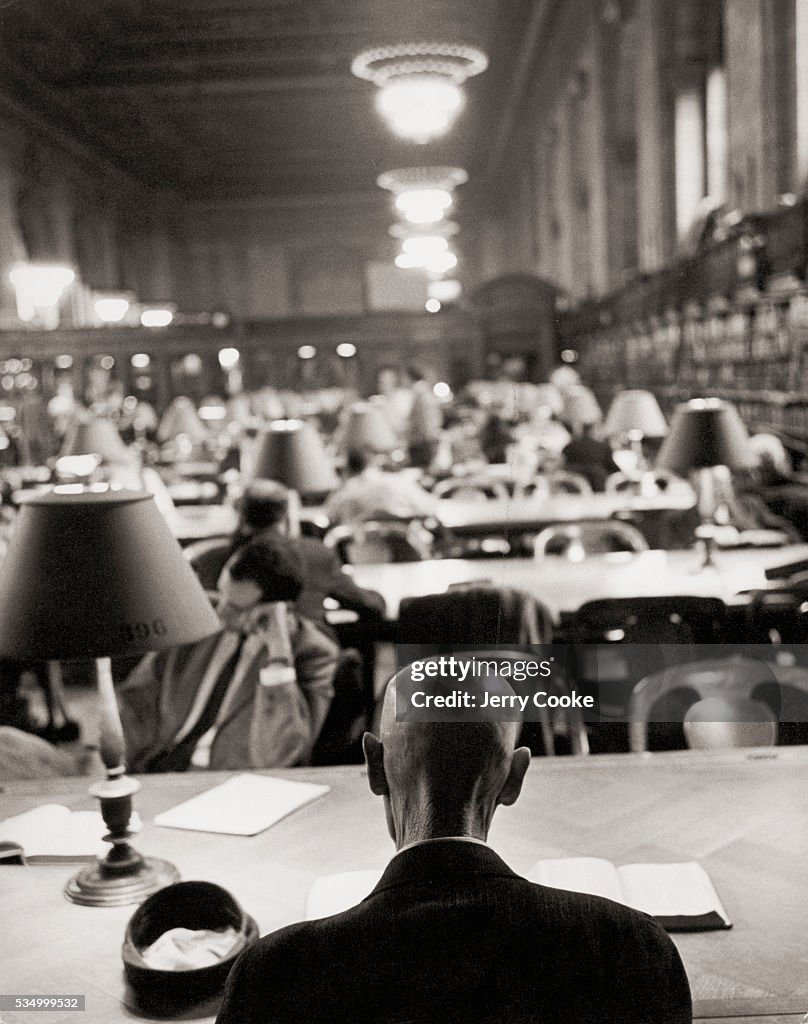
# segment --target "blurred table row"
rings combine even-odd
[[[543,603],[558,622],[564,616],[573,614],[586,602],[599,599],[688,596],[715,597],[730,605],[743,602],[742,592],[766,587],[765,569],[808,558],[808,543],[774,548],[750,548],[722,551],[715,555],[715,566],[703,568],[701,554],[698,550],[670,551],[652,550],[638,553],[620,552],[589,556],[579,563],[563,558],[550,558],[540,561],[530,558],[493,558],[478,560],[450,559],[345,567],[358,585],[380,592],[385,600],[388,620],[397,620],[400,602],[405,598],[446,592],[452,586],[476,582],[524,590]]]

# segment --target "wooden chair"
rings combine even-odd
[[[737,701],[764,703],[772,713],[769,721],[782,722],[794,720],[798,703],[794,694],[808,694],[808,670],[796,666],[736,656],[725,659],[715,659],[673,666],[647,676],[639,681],[633,689],[629,703],[629,742],[631,751],[646,751],[649,721],[667,720],[654,706],[673,691],[691,690],[699,702],[714,699],[728,703],[728,714],[737,716],[735,724],[760,724],[766,720],[764,714],[757,709],[750,710],[744,705],[736,705]],[[697,728],[710,716],[720,719],[718,705],[713,704],[692,713],[691,720],[698,725],[691,731],[696,738],[710,732]],[[725,729],[720,731],[724,736],[732,735],[733,730]],[[779,705],[776,714],[771,705],[776,701]],[[764,738],[770,731],[760,730]],[[737,718],[739,714],[748,718]]]
[[[437,499],[445,498],[466,501],[508,500],[509,496],[508,487],[503,481],[484,476],[477,476],[464,478],[443,480],[436,484],[432,492]]]
[[[692,749],[717,749],[741,747],[774,746],[777,742],[778,726],[776,717],[768,706],[761,701],[738,698],[718,698],[714,697],[701,700],[689,708],[684,717],[683,728],[688,747]]]
[[[184,554],[200,581],[204,589],[211,592],[216,590],[219,577],[231,550],[232,544],[230,538],[211,538],[194,542],[183,549]]]
[[[521,659],[540,656],[534,652],[501,652],[500,644],[536,645],[552,641],[552,619],[547,609],[528,594],[511,588],[487,586],[476,583],[453,587],[446,593],[404,599],[400,606],[397,636],[399,645],[442,646],[470,654],[486,645],[494,645],[486,653],[487,657],[517,657]],[[565,710],[553,721],[547,709],[541,709],[540,730],[541,748],[547,756],[554,756],[554,724],[567,733],[572,753],[583,754],[589,750],[585,724],[579,710]],[[543,689],[561,694],[568,694],[562,676],[554,676],[541,680]],[[529,736],[531,722],[525,726]]]
[[[336,550],[343,564],[352,565],[420,561],[432,558],[432,534],[419,522],[367,521],[362,523],[332,527],[325,536],[324,544]]]
[[[534,557],[541,560],[549,556],[560,555],[572,560],[581,560],[590,554],[619,551],[639,552],[648,550],[648,543],[639,531],[629,524],[613,520],[603,522],[584,522],[566,525],[558,525],[547,527],[538,534],[534,542]]]
[[[593,491],[590,483],[583,475],[568,471],[558,470],[543,476],[549,488],[549,493],[553,495],[567,493],[572,494],[591,495]]]

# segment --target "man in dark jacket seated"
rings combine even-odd
[[[608,477],[620,469],[614,460],[611,447],[608,442],[595,437],[595,424],[585,424],[563,450],[562,455],[565,469],[579,474],[585,477],[596,492],[603,492]]]
[[[689,987],[677,950],[662,928],[650,917],[608,900],[533,884],[513,872],[485,842],[496,806],[516,801],[531,757],[527,748],[514,749],[519,723],[420,723],[395,721],[395,679],[386,696],[380,739],[366,733],[365,746],[370,788],[384,800],[389,831],[398,849],[374,891],[361,904],[332,917],[291,925],[263,938],[240,956],[229,977],[218,1024],[324,1024],[328,1022],[395,1024],[546,1024],[608,1021],[623,1024],[685,1024],[692,1019]]]
[[[249,483],[241,500],[239,527],[233,542],[233,551],[249,540],[265,535],[275,538],[281,537],[301,555],[303,569],[303,589],[296,603],[298,612],[321,627],[327,633],[332,632],[325,619],[324,601],[327,597],[335,600],[344,608],[363,614],[381,615],[384,610],[384,600],[379,594],[359,587],[342,571],[336,553],[314,537],[289,537],[289,493],[282,485],[267,481],[256,480]]]

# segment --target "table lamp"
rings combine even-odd
[[[353,405],[349,411],[348,419],[343,430],[340,446],[343,454],[347,456],[351,451],[370,452],[376,454],[389,453],[400,447],[400,442],[387,417],[380,407],[371,402],[361,402]]]
[[[563,418],[572,428],[575,433],[578,433],[585,427],[602,421],[602,411],[593,393],[588,387],[579,384],[571,387],[564,394],[564,405]]]
[[[642,446],[643,438],[663,438],[667,433],[669,427],[654,395],[649,391],[641,389],[629,389],[618,392],[613,399],[608,411],[603,429],[606,436],[614,440],[627,439],[636,459],[636,469],[641,472],[647,465]]]
[[[132,801],[141,784],[125,775],[125,744],[112,679],[111,658],[136,656],[197,641],[221,629],[219,620],[150,495],[135,492],[70,486],[30,498],[20,509],[0,578],[0,658],[43,661],[95,659],[100,709],[100,752],[107,778],[91,786],[90,793],[98,798],[112,848],[106,857],[89,866],[68,882],[65,892],[70,901],[91,906],[116,906],[135,902],[179,878],[175,867],[166,861],[142,856],[129,845]]]
[[[338,481],[333,463],[326,451],[319,434],[311,424],[304,421],[292,419],[273,421],[264,431],[258,441],[252,474],[253,478],[271,480],[285,485],[290,492],[289,519],[290,534],[294,536],[299,532],[299,507],[300,499],[321,497],[338,487]]]
[[[60,454],[60,458],[77,456],[98,455],[102,462],[110,464],[128,464],[134,461],[133,455],[125,444],[112,420],[101,417],[84,415],[73,419],[67,430]]]
[[[721,465],[733,471],[754,468],[756,461],[746,429],[735,407],[717,398],[695,399],[677,406],[672,419],[670,429],[656,460],[656,467],[667,469],[682,477],[694,472],[698,478],[696,486],[704,525],[710,527],[716,508],[709,508],[714,490],[711,470]],[[711,533],[704,531],[705,551],[704,566],[713,565]]]
[[[172,441],[183,442],[189,454],[194,445],[203,444],[208,438],[208,432],[198,415],[193,402],[186,396],[178,396],[171,403],[164,413],[157,430],[157,439],[162,443]]]
[[[604,425],[604,433],[609,437],[627,437],[632,443],[641,442],[643,438],[662,438],[668,433],[668,425],[654,395],[650,391],[639,389],[629,389],[617,393],[611,403]]]

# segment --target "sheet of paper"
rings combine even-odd
[[[716,912],[729,924],[729,919],[720,901],[712,882],[704,868],[696,862],[636,864],[624,865],[617,869],[627,904],[652,916],[663,918],[676,917],[693,917]]]
[[[625,902],[619,877],[613,864],[602,858],[580,857],[574,858],[544,859],[536,863],[527,874],[528,879],[543,885],[570,891],[605,897],[617,902]]]
[[[305,917],[309,920],[333,915],[348,909],[362,901],[373,889],[382,875],[382,870],[361,870],[322,876],[315,881],[308,893]]]
[[[327,786],[244,773],[237,776],[155,817],[155,824],[173,828],[246,836],[256,835],[305,805],[325,795],[330,790]]]

